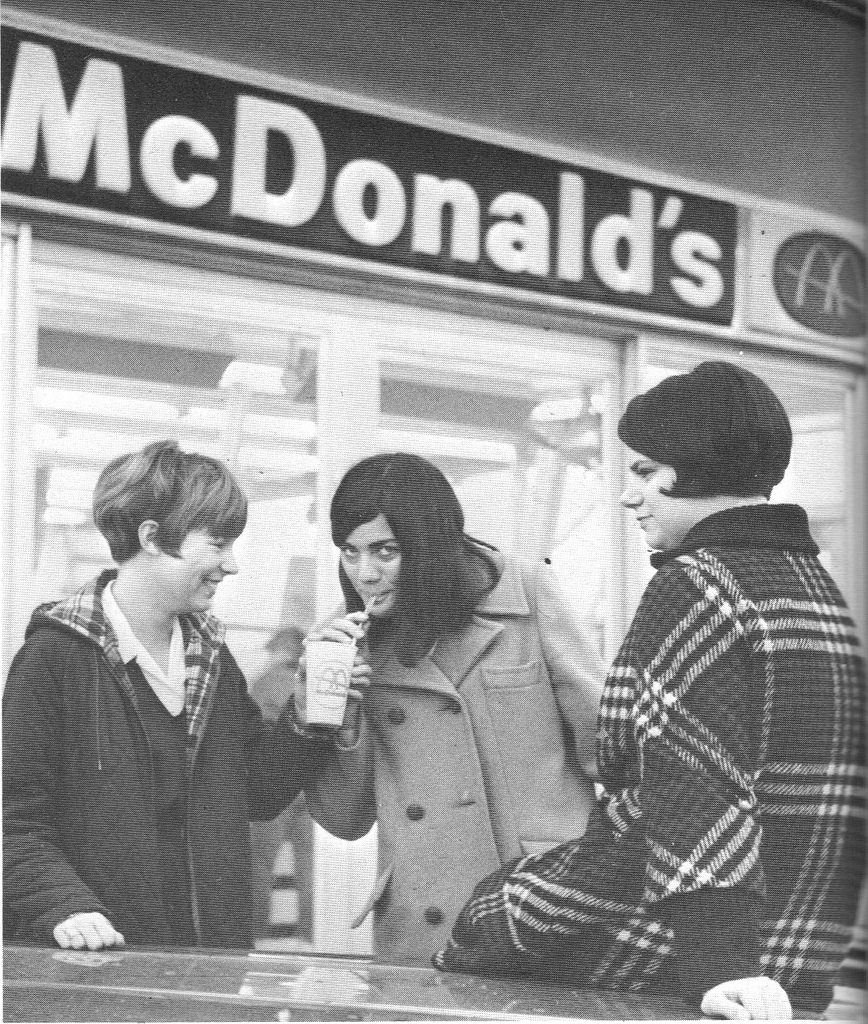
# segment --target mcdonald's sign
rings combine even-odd
[[[286,257],[306,256],[397,272],[416,271],[474,287],[503,287],[725,326],[733,321],[738,211],[733,203],[542,156],[510,147],[200,71],[6,26],[2,27],[2,163],[4,199],[44,200],[119,218],[131,216],[175,228],[286,246]]]
[[[817,232],[805,232],[788,237],[780,246],[775,256],[773,274],[774,288],[781,306],[791,318],[809,329],[837,337],[857,337],[865,334],[865,294],[866,268],[864,254],[846,239]]]

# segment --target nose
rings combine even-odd
[[[225,551],[221,563],[221,570],[227,575],[233,575],[238,573],[238,566],[235,558],[233,546],[230,545]]]
[[[642,498],[639,490],[629,483],[620,496],[619,501],[622,506],[626,508],[634,508],[641,504]]]
[[[375,558],[368,554],[362,553],[359,560],[358,575],[360,581],[371,582],[377,581],[380,577],[380,568]]]

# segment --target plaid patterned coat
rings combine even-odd
[[[584,837],[539,856],[525,857],[483,880],[460,916],[448,948],[435,956],[434,964],[446,970],[539,972],[587,985],[632,990],[650,989],[673,977],[674,938],[666,901],[713,889],[735,889],[759,905],[760,970],[782,984],[797,1007],[823,1010],[830,1000],[833,976],[844,955],[855,913],[864,860],[864,666],[853,624],[839,591],[818,560],[802,508],[770,505],[727,510],[698,523],[680,549],[652,556],[657,569],[608,677],[600,709],[597,753],[603,790]]]

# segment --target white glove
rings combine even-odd
[[[710,1017],[719,1017],[732,1020],[792,1020],[792,1010],[787,993],[778,983],[769,978],[760,976],[734,980],[719,984],[706,992],[701,1003],[701,1012]]]
[[[67,918],[53,929],[53,938],[63,948],[98,950],[105,947],[125,945],[123,934],[117,932],[105,916],[98,912],[83,912]]]

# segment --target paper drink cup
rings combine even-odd
[[[351,675],[357,649],[355,644],[330,641],[309,641],[305,646],[306,671],[305,704],[302,716],[306,725],[342,725]]]

